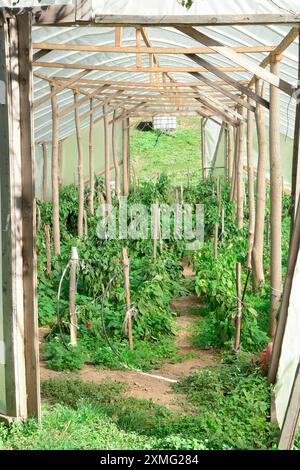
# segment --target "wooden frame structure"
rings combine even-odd
[[[57,143],[60,117],[75,112],[77,125],[88,117],[91,125],[100,118],[94,115],[99,108],[104,110],[105,124],[121,121],[123,125],[123,192],[128,193],[129,172],[130,168],[128,146],[129,117],[166,113],[179,114],[193,113],[206,119],[217,117],[231,130],[245,128],[245,112],[254,113],[258,107],[270,110],[270,104],[262,94],[253,91],[253,86],[259,78],[270,85],[275,95],[278,90],[292,97],[296,89],[292,84],[280,78],[275,69],[267,70],[267,66],[273,63],[275,58],[282,54],[299,35],[300,15],[294,14],[264,15],[182,16],[145,17],[139,16],[93,15],[91,0],[78,0],[76,6],[71,5],[14,9],[0,9],[0,81],[4,83],[5,99],[0,105],[0,136],[3,143],[0,148],[1,205],[2,227],[6,227],[2,241],[5,248],[2,253],[7,269],[3,277],[4,302],[3,306],[6,340],[6,384],[9,389],[6,415],[19,418],[40,414],[39,391],[36,288],[34,176],[32,121],[32,65],[34,76],[45,81],[50,87],[49,91],[34,103],[35,110],[51,100],[53,111],[53,135],[54,163],[57,167]],[[229,47],[194,29],[198,26],[245,25],[264,25],[269,24],[286,24],[292,27],[281,44]],[[31,26],[76,26],[115,27],[115,45],[93,45],[42,43],[31,43]],[[73,64],[47,61],[47,55],[54,50],[134,54],[135,65],[125,67],[96,64]],[[148,26],[173,27],[198,43],[196,47],[154,47],[146,31]],[[88,76],[94,70],[145,74],[149,81],[92,80]],[[295,134],[293,178],[293,197],[296,205],[299,194],[299,117],[300,109],[298,104]],[[161,54],[183,55],[191,63],[180,67],[162,67],[158,60]],[[56,96],[68,89],[77,97],[74,103],[63,110],[57,107]],[[74,76],[52,76],[38,72],[37,67],[81,70]],[[136,43],[134,48],[122,45],[122,29],[126,27],[136,27]],[[206,58],[212,54],[219,54],[231,63],[227,66],[217,67]],[[269,53],[259,65],[249,57],[250,53]],[[178,81],[174,78],[173,73],[183,73],[191,80]],[[233,73],[248,73],[248,79],[233,78]],[[81,114],[79,106],[84,103],[90,104],[90,109]],[[141,56],[148,56],[148,66],[142,66]],[[59,237],[55,233],[56,251],[59,252]],[[242,201],[241,187],[237,183],[239,196]],[[53,191],[57,199],[57,181]],[[16,48],[8,48],[12,40]],[[240,155],[239,178],[242,168]],[[274,362],[273,377],[277,370]],[[201,131],[205,139],[204,124]],[[230,152],[234,153],[230,139]],[[273,118],[275,127],[279,123]],[[207,74],[214,75],[213,81]]]

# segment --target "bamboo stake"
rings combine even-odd
[[[214,258],[217,259],[218,257],[218,241],[219,225],[217,224],[215,224],[214,237]]]
[[[69,302],[70,324],[70,344],[73,346],[77,345],[77,326],[76,303],[76,277],[78,262],[79,259],[77,249],[76,247],[72,247],[71,256],[70,272],[69,289]]]
[[[88,221],[87,212],[88,211],[84,210],[84,236],[86,240],[88,237]]]
[[[59,211],[59,181],[58,177],[59,167],[58,149],[59,129],[59,122],[58,113],[57,98],[55,94],[51,99],[52,109],[52,194],[53,216],[53,235],[54,251],[54,255],[59,255],[61,250],[60,245],[60,234]],[[55,87],[51,87],[51,92],[55,91]]]
[[[126,301],[126,305],[128,317],[128,332],[129,346],[131,351],[133,350],[133,346],[132,325],[132,318],[130,312],[131,308],[130,293],[129,269],[129,260],[126,247],[122,247],[122,253],[124,268],[124,279],[125,285]]]
[[[236,184],[237,190],[237,228],[242,230],[244,221],[244,182],[243,178],[244,158],[244,145],[245,129],[245,125],[243,121],[241,121],[239,131],[239,144],[238,148],[239,148],[237,164],[237,186]],[[244,107],[240,107],[240,112],[243,117],[244,114]]]
[[[255,117],[256,115],[256,120],[258,139],[258,148],[259,152],[257,172],[256,206],[255,226],[254,241],[252,253],[253,283],[253,288],[256,292],[262,283],[263,285],[265,279],[264,275],[263,260],[264,234],[265,207],[266,203],[266,193],[265,170],[267,154],[264,112],[263,107],[257,103]],[[259,96],[261,94],[259,84],[257,81],[256,86],[256,92]]]
[[[206,152],[205,131],[206,119],[202,118],[201,119],[201,144],[202,162],[202,177],[204,180],[207,176],[206,167]]]
[[[233,161],[234,141],[234,136],[233,127],[230,125],[228,125],[228,156],[227,160],[228,164],[228,180],[231,181],[233,174]]]
[[[226,209],[222,208],[221,213],[221,230],[222,230],[221,232],[222,240],[224,239],[225,229],[225,210]]]
[[[112,200],[111,199],[110,175],[110,153],[109,134],[108,113],[107,102],[104,102],[103,109],[103,116],[104,130],[105,152],[105,184],[106,198],[107,204],[111,204]]]
[[[122,148],[123,160],[123,193],[125,197],[127,197],[129,193],[128,184],[128,133],[126,127],[126,121],[124,118],[123,123],[123,144]]]
[[[237,263],[236,266],[236,281],[237,303],[237,313],[235,319],[235,335],[234,350],[236,354],[240,353],[241,334],[241,330],[242,308],[242,298],[241,277],[241,263]]]
[[[117,143],[116,128],[116,124],[115,120],[117,116],[117,112],[115,109],[113,114],[112,131],[112,148],[114,165],[115,173],[115,190],[117,199],[119,200],[121,194],[120,185],[120,173],[118,157],[116,145]]]
[[[83,153],[81,137],[80,120],[79,110],[78,103],[78,96],[77,92],[74,92],[75,114],[76,135],[77,139],[78,159],[78,181],[79,189],[78,200],[79,204],[77,225],[78,237],[81,238],[83,237],[83,227],[84,205],[84,188],[83,165]]]
[[[46,224],[44,227],[45,235],[46,253],[46,268],[47,276],[49,277],[51,273],[51,242],[50,229],[50,225]]]
[[[271,240],[270,273],[271,289],[270,318],[269,335],[272,340],[275,336],[277,320],[277,315],[280,305],[282,290],[282,237],[281,233],[282,203],[282,184],[281,165],[280,142],[280,99],[279,90],[274,86],[270,86],[270,124],[269,128],[270,132],[270,230]],[[275,76],[280,76],[280,57],[276,56],[271,64],[271,71]]]
[[[47,145],[44,141],[42,144],[43,156],[43,173],[42,192],[42,197],[44,202],[46,201],[47,197],[48,176],[48,168],[47,149]]]
[[[247,161],[248,183],[249,214],[248,235],[248,247],[247,266],[248,270],[252,268],[252,254],[254,238],[255,222],[255,203],[254,180],[254,170],[253,147],[253,116],[252,112],[248,109],[247,116]],[[251,100],[249,100],[250,105]]]
[[[94,180],[95,182],[94,173],[94,122],[93,103],[93,99],[91,99],[90,102],[90,107],[91,115],[90,113],[89,135],[89,191],[89,211],[91,216],[94,216],[94,184],[95,186]]]
[[[40,208],[37,204],[36,206],[37,222],[37,231],[38,233],[41,227],[41,213]]]
[[[158,220],[159,214],[159,209],[158,202],[156,202],[156,203],[153,207],[153,228],[154,226],[153,235],[153,260],[156,261],[157,257],[157,243],[159,236],[159,218]]]

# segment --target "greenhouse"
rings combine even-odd
[[[300,162],[300,6],[297,0],[223,0],[172,0],[162,1],[104,0],[18,1],[0,0],[0,445],[0,450],[225,450],[300,450],[299,418],[300,414]]]

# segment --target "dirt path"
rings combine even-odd
[[[191,342],[191,331],[193,324],[197,321],[197,317],[191,313],[191,309],[199,307],[199,300],[194,294],[174,299],[171,305],[172,309],[176,311],[180,314],[175,320],[177,327],[176,343],[178,347],[178,353],[183,354],[192,353],[193,357],[175,364],[166,363],[159,369],[153,370],[146,374],[142,374],[138,372],[123,370],[125,371],[102,370],[93,366],[84,366],[82,370],[77,373],[63,373],[50,370],[45,362],[41,362],[41,378],[44,379],[62,377],[70,377],[92,382],[99,383],[108,379],[120,382],[126,382],[128,385],[127,395],[135,398],[149,400],[173,410],[180,411],[184,403],[184,397],[174,393],[172,389],[172,382],[188,375],[198,369],[215,364],[216,354],[214,351],[206,351],[195,348]],[[184,274],[186,278],[193,276],[192,270],[188,265],[186,260],[183,260]]]

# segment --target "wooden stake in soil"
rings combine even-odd
[[[241,263],[237,263],[236,266],[236,281],[237,303],[237,313],[235,319],[235,337],[234,350],[236,354],[240,353],[241,331],[242,309],[242,297],[241,276]]]
[[[159,238],[160,218],[160,212],[158,203],[156,201],[156,203],[153,207],[153,252],[153,256],[154,262],[157,258],[157,242]]]
[[[72,247],[71,258],[70,274],[69,289],[69,301],[70,323],[70,344],[74,347],[77,343],[77,327],[76,304],[76,277],[78,262],[79,259],[77,249],[76,247]]]
[[[115,190],[116,198],[119,200],[121,194],[120,185],[120,171],[118,158],[117,147],[116,123],[115,120],[117,116],[117,112],[115,109],[113,114],[112,131],[112,149],[114,165],[115,173]]]
[[[217,224],[215,224],[214,237],[214,258],[217,259],[218,257],[218,241],[219,225]]]
[[[51,242],[50,229],[50,225],[46,224],[44,228],[45,234],[46,252],[46,258],[47,262],[46,267],[47,276],[49,277],[51,272]]]
[[[93,103],[93,99],[91,99],[90,102],[90,110],[91,114],[90,114],[89,137],[89,211],[91,216],[94,216],[94,122]]]
[[[80,120],[78,101],[78,94],[74,91],[75,115],[76,135],[77,139],[78,159],[78,181],[79,191],[78,198],[79,204],[77,225],[78,237],[81,238],[83,237],[83,227],[84,205],[84,187],[83,164],[83,153],[81,137]]]
[[[42,143],[43,157],[43,173],[42,192],[42,197],[44,202],[46,201],[47,195],[48,175],[48,167],[47,150],[47,146],[45,142]]]
[[[242,120],[239,127],[239,147],[238,145],[239,150],[237,158],[237,180],[236,178],[237,186],[237,228],[242,230],[244,219],[244,182],[243,178],[244,164],[244,147],[245,129],[245,125]],[[244,107],[241,107],[240,110],[241,115],[244,116]]]
[[[84,210],[84,236],[87,240],[88,236],[88,221],[87,212],[88,211]]]
[[[54,255],[60,254],[60,234],[59,211],[59,176],[58,178],[59,170],[58,144],[59,134],[59,123],[58,112],[57,99],[55,94],[51,99],[52,109],[52,193],[53,215],[53,233],[54,251]],[[55,91],[55,87],[51,87],[51,92]]]
[[[264,274],[263,259],[264,235],[265,208],[266,204],[266,193],[265,170],[267,155],[267,151],[266,134],[264,112],[263,107],[257,103],[256,110],[256,120],[258,139],[258,158],[257,177],[256,200],[255,229],[252,256],[253,278],[253,288],[256,292],[264,282],[265,278]],[[262,95],[258,81],[256,84],[256,94]]]
[[[225,210],[226,209],[222,208],[221,213],[221,234],[222,240],[224,239],[225,229]]]
[[[107,204],[111,204],[112,200],[111,199],[110,175],[110,149],[109,136],[109,132],[108,113],[107,104],[105,101],[103,108],[103,114],[104,130],[105,152],[105,186],[106,198]]]
[[[253,113],[248,109],[247,116],[247,160],[248,182],[248,189],[249,211],[248,237],[248,247],[247,266],[248,270],[252,268],[252,252],[254,239],[255,221],[255,203],[254,180],[254,170],[253,147]],[[250,105],[251,100],[249,100]]]
[[[125,284],[126,302],[126,315],[128,315],[128,320],[127,324],[128,332],[129,346],[131,351],[133,350],[133,346],[132,325],[132,318],[130,312],[131,308],[130,293],[129,269],[129,260],[126,247],[122,247],[122,255],[124,267],[124,280]]]
[[[234,138],[233,127],[230,125],[228,125],[228,156],[227,160],[228,168],[228,179],[230,182],[232,178],[233,166],[233,158],[234,142]]]
[[[280,305],[282,289],[282,237],[281,233],[282,205],[282,186],[281,163],[280,140],[280,97],[278,88],[274,86],[270,86],[270,124],[269,128],[270,132],[270,232],[271,240],[270,273],[271,287],[270,310],[270,318],[269,335],[272,340],[276,331],[277,315]],[[274,60],[271,64],[271,72],[279,77],[280,73],[280,56],[275,56]]]

